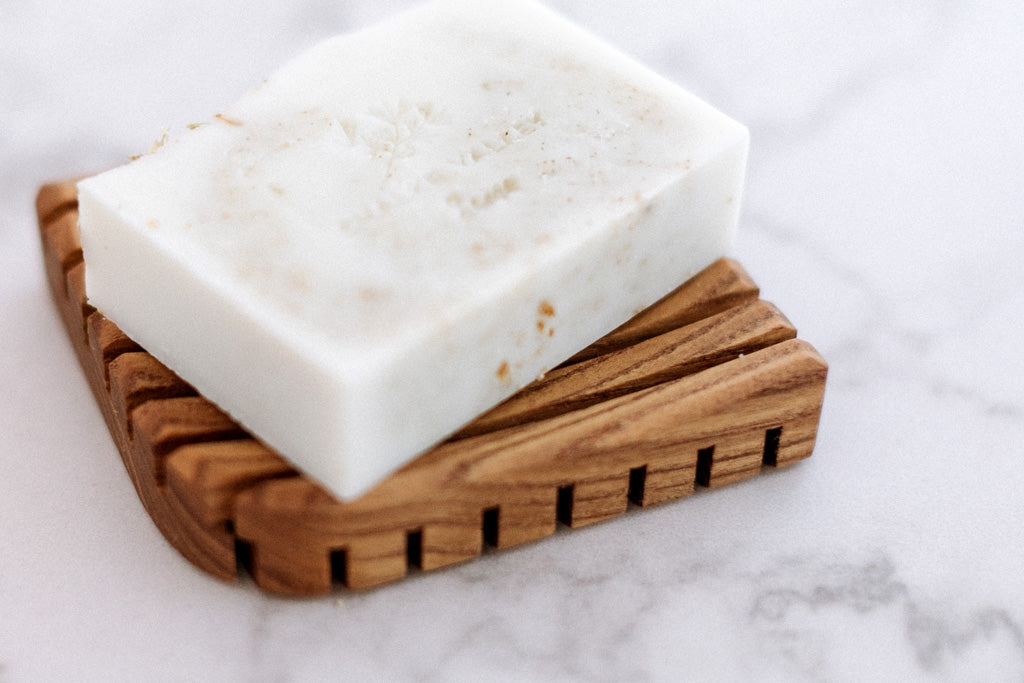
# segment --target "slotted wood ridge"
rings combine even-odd
[[[76,351],[144,506],[169,542],[197,566],[221,578],[234,579],[242,567],[268,592],[323,594],[339,583],[355,590],[398,579],[412,568],[430,570],[477,557],[486,545],[504,548],[553,534],[559,522],[574,528],[622,514],[630,502],[646,506],[686,496],[698,485],[716,487],[753,476],[764,467],[783,467],[812,454],[827,372],[826,363],[774,306],[760,300],[756,285],[736,262],[722,259],[626,324],[403,468],[360,499],[342,504],[256,440],[87,304],[74,182],[43,186],[36,201],[49,285]]]

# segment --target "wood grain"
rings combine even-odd
[[[359,499],[342,503],[256,440],[87,304],[74,182],[43,186],[36,202],[49,285],[70,338],[144,506],[167,539],[190,561],[215,576],[231,580],[244,568],[267,591],[296,594],[324,594],[340,584],[358,590],[398,579],[413,570],[432,570],[477,557],[486,546],[505,548],[548,536],[561,524],[576,528],[621,515],[631,502],[646,507],[683,497],[699,486],[714,488],[756,475],[764,467],[783,467],[812,455],[827,371],[825,362],[775,307],[759,299],[757,287],[737,263],[723,258],[645,311],[395,473]]]

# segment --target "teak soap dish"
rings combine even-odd
[[[48,281],[67,331],[131,478],[148,513],[169,542],[198,567],[220,578],[234,579],[243,567],[264,590],[296,594],[327,593],[337,583],[358,590],[404,577],[411,567],[430,570],[477,557],[485,545],[504,548],[551,535],[559,522],[574,528],[620,515],[631,502],[647,506],[686,496],[698,485],[714,488],[758,474],[762,467],[782,467],[812,455],[828,365],[773,305],[760,300],[758,288],[737,262],[721,259],[630,321],[405,466],[361,498],[342,504],[275,454],[150,355],[87,303],[74,181],[43,186],[36,201]]]

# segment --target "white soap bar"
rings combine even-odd
[[[89,300],[128,334],[252,432],[342,499],[353,498],[483,411],[626,320],[726,252],[736,224],[748,143],[746,128],[530,0],[438,0],[372,28],[325,42],[296,58],[232,106],[136,161],[79,183],[80,216]]]

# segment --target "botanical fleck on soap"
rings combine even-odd
[[[222,112],[133,162],[79,183],[81,228],[89,301],[144,347],[294,464],[343,499],[356,496],[446,435],[658,299],[727,251],[736,223],[748,142],[745,127],[530,0],[436,0],[383,24],[314,46]]]

